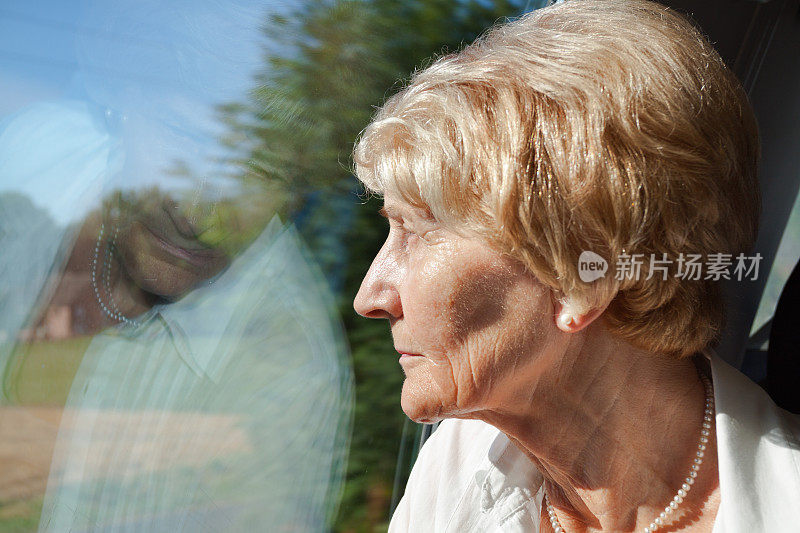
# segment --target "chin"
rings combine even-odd
[[[128,276],[139,288],[148,293],[170,301],[179,299],[190,291],[203,281],[202,277],[198,276],[165,262],[149,262],[141,261],[136,270],[128,270]]]
[[[199,280],[187,280],[178,276],[163,276],[156,280],[146,279],[137,282],[141,289],[149,293],[170,301],[179,299],[195,288],[199,284]]]
[[[441,405],[437,403],[423,398],[419,398],[418,395],[410,393],[407,389],[406,384],[404,384],[401,400],[401,407],[406,416],[414,422],[428,424],[439,422],[445,418],[443,415]]]

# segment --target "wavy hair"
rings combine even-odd
[[[425,69],[415,72],[407,85],[384,103],[354,148],[355,173],[369,191],[379,194],[393,193],[415,206],[425,208],[447,228],[480,236],[503,252],[521,260],[539,280],[581,310],[609,305],[603,315],[609,331],[642,349],[684,358],[715,343],[724,322],[721,288],[717,281],[681,279],[675,275],[679,254],[746,253],[756,238],[760,204],[757,170],[759,143],[756,121],[743,88],[708,41],[686,18],[659,4],[642,0],[570,0],[495,26],[460,52],[440,57]],[[607,275],[589,284],[579,278],[578,259],[583,251],[593,251],[607,260],[612,274],[622,253],[671,260],[668,277],[650,271],[646,260],[638,280]]]

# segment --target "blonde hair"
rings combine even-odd
[[[715,281],[679,279],[675,275],[678,254],[745,253],[755,241],[760,205],[756,166],[759,154],[757,125],[743,89],[707,40],[683,17],[657,3],[641,0],[569,0],[494,27],[463,51],[439,58],[427,68],[415,73],[406,87],[387,100],[361,136],[354,150],[355,173],[369,191],[379,194],[393,193],[415,206],[426,209],[447,227],[476,235],[523,262],[538,279],[583,311],[609,304],[603,316],[612,333],[641,348],[682,358],[704,349],[716,340],[723,323],[721,287]],[[667,280],[657,273],[647,280],[649,261],[645,261],[639,279],[615,279],[616,258],[624,253],[672,259]],[[591,283],[580,281],[578,257],[586,249],[608,260],[610,274]]]

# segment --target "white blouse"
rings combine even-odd
[[[467,532],[538,532],[542,499],[542,476],[522,452],[518,450],[502,432],[482,421],[449,419],[444,421],[424,445],[412,470],[405,492],[392,518],[389,533],[412,532],[460,533]],[[800,418],[776,406],[763,390],[709,350],[715,398],[717,442],[721,502],[712,533],[800,532]]]

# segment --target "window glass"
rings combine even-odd
[[[0,529],[20,531],[168,530],[258,530],[267,518],[279,530],[320,530],[335,513],[344,473],[352,405],[352,371],[333,289],[297,227],[293,191],[248,165],[250,146],[235,139],[248,134],[235,121],[237,106],[247,105],[273,39],[261,27],[286,7],[255,2],[97,2],[7,3],[0,14],[0,70],[4,79],[0,133],[0,331],[1,407]]]
[[[782,237],[763,292],[750,334],[752,336],[768,323],[772,318],[783,289],[792,271],[800,259],[800,194],[795,201]]]

